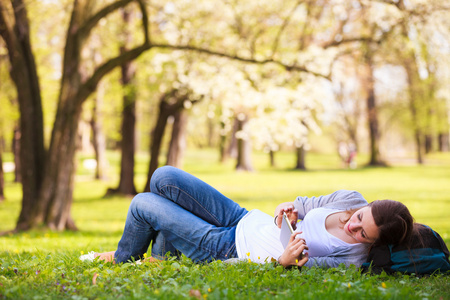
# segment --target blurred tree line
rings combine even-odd
[[[251,150],[256,148],[266,151],[274,165],[276,152],[282,149],[296,151],[296,169],[305,169],[305,153],[313,146],[308,139],[311,133],[327,132],[335,138],[336,145],[351,145],[353,151],[367,150],[370,155],[369,165],[385,166],[390,151],[413,142],[418,164],[429,151],[449,151],[450,5],[444,0],[414,1],[394,0],[289,0],[281,1],[197,0],[152,1],[140,0],[97,1],[89,0],[0,0],[0,162],[4,150],[15,154],[16,180],[22,182],[23,202],[16,230],[26,230],[43,225],[55,230],[77,229],[70,215],[75,167],[74,157],[77,150],[92,147],[97,159],[96,177],[104,178],[106,149],[121,149],[120,182],[109,193],[134,194],[141,190],[148,190],[151,175],[161,162],[181,167],[185,147],[217,147],[222,160],[236,158],[236,169],[252,170]],[[150,152],[147,185],[137,190],[134,183],[134,156],[139,149]],[[0,198],[3,198],[3,170],[0,163]],[[159,161],[162,150],[167,148],[166,162]]]

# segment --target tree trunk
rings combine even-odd
[[[420,129],[416,128],[415,131],[414,135],[416,146],[416,153],[417,163],[419,164],[423,164],[423,147],[422,138],[422,134]]]
[[[121,162],[119,186],[113,190],[109,190],[109,192],[116,192],[127,195],[135,195],[137,192],[134,182],[135,164],[136,134],[135,128],[136,126],[136,93],[137,89],[135,81],[136,68],[134,63],[130,61],[122,64],[121,69],[123,93],[122,128],[121,126],[122,139],[120,144],[121,150]],[[122,16],[125,24],[124,35],[124,43],[120,49],[121,53],[125,52],[131,43],[132,39],[132,33],[129,28],[132,20],[132,14],[130,10],[125,7],[122,11]]]
[[[11,1],[0,0],[0,33],[7,46],[11,66],[10,73],[12,79],[16,87],[19,105],[20,115],[20,130],[21,134],[20,143],[20,168],[22,183],[22,190],[23,194],[22,203],[22,208],[17,223],[16,230],[21,230],[31,228],[30,220],[35,212],[33,208],[37,196],[40,192],[44,169],[44,161],[45,157],[43,127],[43,120],[40,89],[36,67],[30,41],[30,31],[25,3],[21,0]]]
[[[438,100],[437,115],[437,124],[438,122],[437,131],[437,143],[438,151],[443,152],[448,152],[450,149],[449,136],[450,138],[449,131],[449,113],[447,109],[447,104],[445,100],[441,99],[442,100]]]
[[[238,145],[238,141],[236,137],[236,132],[238,131],[239,123],[239,122],[236,117],[233,124],[232,131],[230,137],[230,141],[225,153],[225,159],[230,158],[237,158],[238,154],[238,150],[237,149]]]
[[[225,162],[227,158],[226,143],[227,137],[225,133],[224,135],[225,124],[222,120],[220,123],[221,128],[220,132],[221,131],[219,142],[219,153],[220,161],[221,163]]]
[[[245,137],[241,136],[236,136],[237,144],[237,159],[236,170],[241,171],[254,171],[252,164],[251,159],[251,147],[249,139]],[[243,115],[239,115],[241,116],[236,117],[237,123],[237,129],[236,134],[243,131],[244,127],[248,120],[247,116]]]
[[[136,108],[135,99],[129,99],[129,95],[124,95],[124,108],[122,114],[123,117],[122,122],[122,138],[120,146],[121,146],[121,160],[120,181],[117,190],[120,193],[129,195],[133,195],[137,193],[134,182],[135,164],[136,133],[135,131],[136,115]]]
[[[423,86],[423,99],[422,103],[424,112],[424,129],[423,144],[424,154],[427,154],[433,151],[433,137],[435,133],[433,122],[436,118],[434,109],[438,108],[437,107],[437,103],[434,98],[434,93],[432,81],[434,77],[430,74],[427,80],[420,80]]]
[[[414,134],[414,138],[416,145],[416,153],[417,163],[419,164],[423,164],[423,150],[422,135],[422,131],[420,127],[417,123],[418,119],[417,111],[414,96],[410,96],[409,102],[410,106],[410,109],[412,117]]]
[[[269,151],[270,167],[275,167],[275,152],[272,150]]]
[[[33,221],[37,224],[44,223],[52,230],[77,229],[70,215],[73,193],[73,180],[75,169],[74,158],[76,146],[76,136],[82,108],[83,99],[78,99],[78,93],[82,84],[81,51],[84,40],[79,31],[87,17],[85,13],[92,10],[92,3],[88,1],[75,1],[73,9],[65,47],[63,63],[63,72],[56,116],[52,133],[43,186],[37,207],[37,218]]]
[[[136,87],[134,82],[134,67],[130,64],[122,65],[122,78],[124,90],[122,118],[122,126],[121,130],[122,134],[121,147],[121,160],[120,181],[117,190],[119,193],[132,195],[137,193],[134,182],[136,137],[135,127],[136,121]]]
[[[214,137],[215,133],[214,130],[214,126],[215,122],[214,122],[213,118],[208,117],[207,126],[208,126],[207,141],[207,145],[209,148],[213,148],[214,146]]]
[[[4,172],[3,167],[2,152],[3,146],[2,148],[2,143],[0,143],[0,202],[2,202],[3,201],[5,197],[4,192]]]
[[[167,164],[178,168],[182,168],[182,158],[183,158],[186,146],[186,129],[188,118],[187,111],[183,109],[178,111],[174,115],[174,121],[172,130],[172,134],[167,157]]]
[[[147,176],[147,181],[143,191],[147,192],[150,191],[150,183],[151,177],[154,172],[159,166],[159,157],[163,138],[169,116],[173,115],[179,110],[183,108],[184,101],[187,100],[187,92],[174,89],[169,92],[163,95],[160,100],[158,117],[156,123],[155,127],[152,132],[150,151],[150,161],[149,168]]]
[[[306,170],[305,159],[305,152],[306,152],[303,146],[296,148],[296,164],[295,169],[300,170]]]
[[[426,154],[430,153],[433,149],[433,138],[431,134],[426,134],[424,137],[424,141],[425,145],[424,146],[425,150],[425,154]]]
[[[103,122],[102,110],[104,95],[104,86],[101,82],[98,86],[96,96],[94,99],[94,103],[91,122],[92,134],[93,146],[97,163],[96,167],[95,178],[101,180],[105,180],[106,178],[105,172],[107,167],[106,149],[106,145],[105,136],[103,132],[102,126]]]
[[[416,145],[416,156],[418,164],[423,164],[423,146],[424,144],[422,140],[423,133],[422,129],[420,125],[419,106],[419,100],[421,96],[421,88],[420,81],[418,73],[418,68],[415,60],[414,53],[410,52],[404,55],[403,65],[406,71],[407,76],[409,105],[410,110],[412,119],[414,138]]]
[[[449,137],[449,133],[447,132],[445,133],[439,133],[438,137],[439,147],[439,151],[442,152],[448,152],[450,148]]]
[[[367,100],[366,98],[367,105],[368,125],[369,129],[370,151],[370,159],[368,165],[373,166],[384,166],[386,165],[381,158],[379,147],[380,134],[379,131],[379,124],[374,86],[373,67],[372,58],[370,54],[366,54],[365,61],[366,65],[365,84],[367,92]]]
[[[437,120],[437,145],[438,151],[443,152],[448,152],[450,147],[449,138],[449,126],[450,128],[449,119],[449,112],[447,108],[447,104],[445,99],[436,99],[437,107],[435,108],[437,113],[436,112]]]
[[[35,221],[37,224],[44,223],[52,230],[77,229],[70,215],[73,191],[73,177],[75,169],[74,158],[76,147],[76,137],[81,111],[81,106],[65,105],[60,104],[54,125],[47,163],[45,176],[39,202],[37,206],[38,217]],[[64,87],[69,90],[72,89],[69,93],[74,92],[72,87]],[[60,103],[65,103],[61,100]]]
[[[151,135],[150,158],[149,168],[147,178],[146,184],[144,188],[144,192],[150,191],[150,180],[152,175],[159,165],[159,158],[162,142],[162,141],[167,123],[167,119],[171,115],[166,113],[167,107],[166,109],[167,102],[161,102],[160,105],[160,112],[159,112],[155,128],[153,130]]]
[[[17,126],[16,128],[15,126],[13,136],[12,147],[14,158],[15,169],[14,170],[14,176],[15,174],[14,182],[18,183],[22,182],[21,170],[20,155],[20,141],[21,137],[20,130]]]

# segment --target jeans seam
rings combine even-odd
[[[233,248],[235,248],[236,242],[234,242],[229,248],[227,252],[225,253],[225,257],[228,258],[230,258],[229,255]]]
[[[166,185],[161,186],[159,190],[163,190],[162,189],[167,187],[174,188],[182,192],[198,204],[199,208],[200,207],[214,219],[219,225],[219,227],[223,227],[223,223],[222,225],[214,214],[213,214],[207,209],[199,202],[192,196],[189,193],[175,185],[168,184]],[[163,193],[159,192],[159,196],[164,196]],[[179,205],[178,202],[174,201],[173,202]]]

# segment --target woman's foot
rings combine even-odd
[[[94,256],[96,259],[97,257],[99,261],[100,260],[106,262],[114,262],[114,257],[115,251],[111,251],[109,252],[99,253],[95,253]]]
[[[158,263],[162,261],[162,260],[155,258],[151,256],[147,257],[142,260],[144,263]]]

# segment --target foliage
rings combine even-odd
[[[361,87],[354,83],[362,74],[350,72],[361,64],[358,58],[369,48],[376,52],[377,98],[390,100],[397,111],[405,107],[405,97],[394,97],[393,90],[382,86],[385,81],[393,83],[395,95],[406,94],[405,74],[391,69],[401,67],[398,51],[414,49],[421,74],[434,75],[435,97],[441,100],[433,107],[445,116],[433,126],[448,129],[447,117],[448,111],[448,56],[449,50],[447,8],[444,0],[422,1],[351,1],[333,0],[308,2],[292,0],[275,3],[271,1],[197,1],[195,6],[189,0],[168,1],[148,2],[151,39],[155,44],[169,47],[154,48],[137,61],[139,82],[138,101],[138,129],[145,134],[139,135],[142,150],[149,145],[148,134],[152,129],[157,99],[167,86],[188,82],[197,91],[201,90],[212,98],[194,111],[195,118],[205,122],[190,125],[189,136],[192,142],[201,139],[207,124],[214,123],[214,133],[219,134],[221,120],[230,123],[230,114],[242,113],[242,105],[250,111],[252,121],[245,135],[254,138],[256,148],[276,149],[292,143],[292,136],[301,132],[305,133],[316,126],[306,126],[301,122],[284,122],[275,115],[283,116],[286,109],[292,109],[292,115],[308,115],[308,111],[325,110],[326,114],[317,114],[319,120],[325,123],[332,121],[342,125],[345,117],[333,103],[332,89],[318,80],[305,80],[304,76],[284,71],[286,66],[304,67],[306,71],[327,75],[332,71],[333,86],[344,82],[347,115],[358,114],[363,110]],[[26,1],[32,32],[31,36],[42,88],[46,137],[48,142],[56,110],[56,103],[61,72],[61,60],[72,1]],[[118,53],[121,40],[121,22],[119,13],[113,13],[102,19],[94,29],[82,54],[84,60],[83,67],[89,74],[102,61]],[[111,149],[120,139],[120,115],[119,111],[120,95],[118,73],[106,77],[106,101],[112,105],[104,106],[105,129]],[[275,60],[280,64],[257,67],[229,60],[185,50],[187,46],[244,58],[249,61]],[[380,123],[385,131],[400,128],[411,129],[412,118],[404,114],[399,118],[387,116],[388,121]],[[134,25],[136,45],[142,42],[138,13]],[[160,65],[159,53],[176,66],[174,71]],[[262,113],[253,107],[267,105],[261,102],[271,101],[272,113]],[[406,22],[410,25],[411,34],[403,39],[399,28]],[[303,101],[302,105],[287,107],[291,93],[296,93],[295,102]],[[275,129],[271,133],[267,130],[255,131],[262,123]],[[304,133],[301,138],[294,138],[294,143],[306,143],[307,139]],[[359,132],[365,131],[363,120],[359,115]],[[2,85],[2,93],[11,93],[11,87]],[[337,63],[342,65],[340,71],[329,67]],[[11,125],[7,125],[4,131],[11,131]],[[179,46],[184,51],[171,51]],[[364,139],[366,134],[359,134],[358,139]],[[96,10],[106,4],[97,3]],[[367,40],[376,42],[367,47]],[[391,126],[391,120],[396,120],[398,124]],[[401,137],[409,134],[400,130]],[[281,132],[286,137],[278,137]],[[224,128],[229,131],[227,123]],[[6,52],[2,49],[0,55]]]

